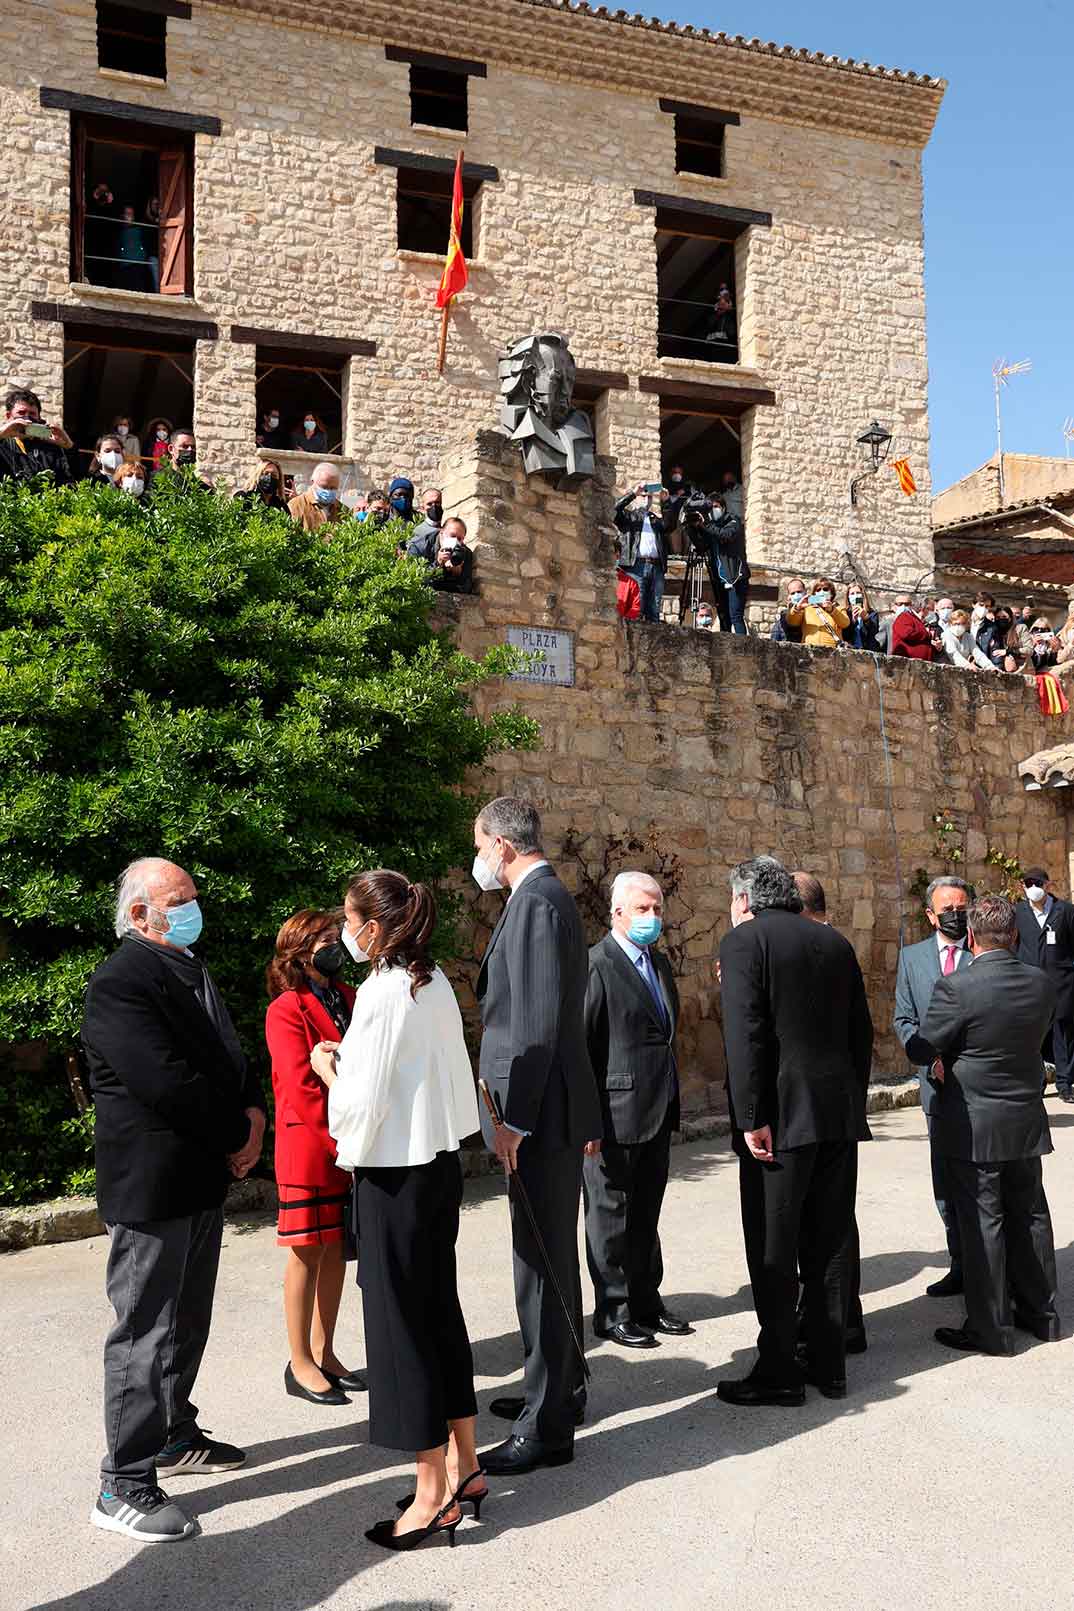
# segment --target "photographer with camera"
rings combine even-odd
[[[51,473],[57,485],[71,484],[78,479],[68,454],[75,446],[62,427],[42,422],[40,398],[29,389],[14,389],[4,399],[5,420],[0,429],[0,479],[7,478],[29,480],[40,473]]]
[[[727,512],[722,495],[717,494],[710,498],[697,494],[689,497],[683,507],[682,522],[692,545],[705,556],[721,631],[746,635],[745,609],[750,577],[743,522]]]
[[[622,537],[617,545],[619,569],[637,580],[640,588],[642,619],[659,623],[668,556],[665,519],[662,510],[669,496],[667,490],[658,483],[642,483],[622,497],[615,506],[614,521]],[[660,509],[653,509],[654,498],[660,499]],[[645,500],[638,505],[634,500]]]

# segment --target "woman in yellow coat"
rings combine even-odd
[[[789,607],[786,612],[786,619],[789,626],[802,628],[802,644],[813,647],[821,646],[836,648],[843,648],[842,632],[850,625],[850,618],[846,610],[835,603],[835,585],[829,578],[820,577],[815,582],[806,601],[796,607]]]

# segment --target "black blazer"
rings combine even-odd
[[[611,932],[589,951],[589,978],[584,1006],[587,1042],[603,1113],[603,1138],[626,1146],[647,1141],[657,1133],[671,1109],[671,1128],[679,1128],[679,1092],[674,1040],[679,1014],[679,1000],[670,964],[663,954],[650,947],[650,955],[668,1012],[670,1029],[662,1021],[650,989]]]
[[[231,1178],[225,1157],[243,1146],[249,1135],[248,1107],[265,1108],[257,1078],[236,1068],[212,1023],[192,991],[149,945],[127,939],[91,976],[86,995],[82,1033],[95,1109],[95,1141],[98,1205],[107,1223],[177,1218],[221,1205]]]
[[[1057,997],[1055,1017],[1064,1023],[1074,1017],[1074,907],[1070,902],[1054,897],[1043,928],[1037,923],[1028,900],[1020,899],[1014,904],[1019,940],[1017,954],[1021,961],[1043,969],[1056,987]],[[1050,930],[1055,934],[1055,941],[1049,945],[1047,937]]]
[[[529,1146],[579,1146],[602,1135],[600,1108],[586,1041],[584,1008],[588,971],[585,939],[576,903],[548,864],[536,868],[509,898],[487,947],[476,987],[484,1028],[480,1051],[480,1072],[494,1096],[499,1093],[507,1123],[530,1134]],[[492,1125],[482,1104],[481,1117],[486,1143],[492,1144]]]
[[[771,1126],[774,1152],[820,1142],[871,1139],[865,1116],[865,1097],[871,1067],[873,1031],[862,975],[852,945],[834,929],[783,909],[766,909],[726,934],[720,946],[723,1016],[733,1137],[737,1152],[746,1153],[740,1132]]]
[[[944,1155],[979,1163],[1003,1162],[1039,1156],[1053,1150],[1043,1100],[1043,1065],[1040,1048],[1052,1018],[1056,997],[1055,985],[1040,969],[1022,962],[1007,950],[982,952],[971,965],[937,981],[921,1033],[943,1056],[945,1078],[932,1103],[932,1139]]]

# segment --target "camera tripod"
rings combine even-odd
[[[706,574],[712,588],[714,603],[717,596],[716,583],[709,554],[698,548],[691,540],[685,557],[686,565],[679,603],[679,625],[683,624],[687,608],[691,611],[694,619],[702,597]]]

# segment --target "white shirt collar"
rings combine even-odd
[[[951,945],[960,950],[965,948],[966,942],[965,938],[957,939],[953,940],[938,929],[935,931],[938,947],[942,956],[943,951]]]
[[[540,868],[545,867],[550,865],[547,859],[541,859],[525,871],[515,882],[511,887],[508,899],[517,891],[529,876]]]
[[[624,952],[633,965],[637,967],[646,948],[640,947],[628,938],[613,928],[609,931],[616,942]]]
[[[1035,906],[1027,899],[1026,903],[1036,919],[1040,927],[1044,926],[1050,912],[1054,899],[1051,894],[1047,892],[1044,903],[1039,908]]]

